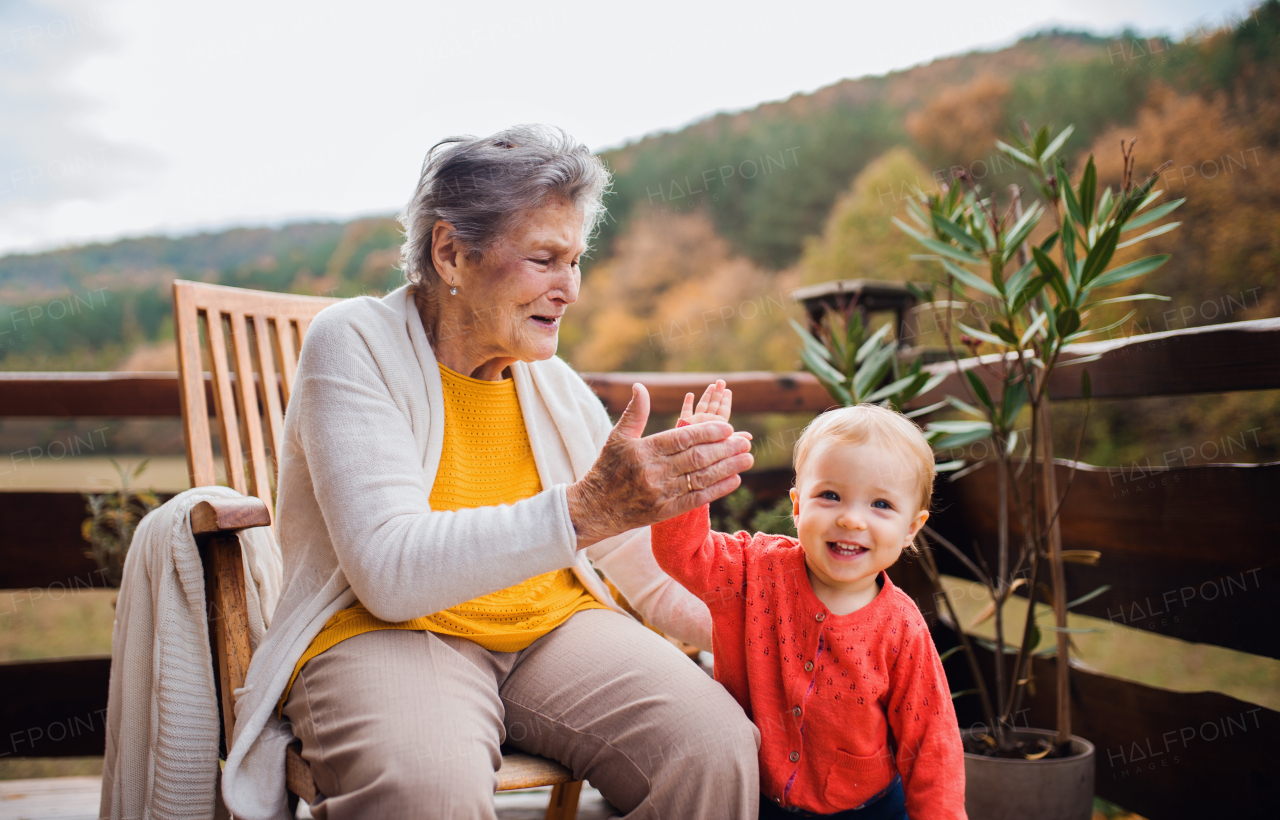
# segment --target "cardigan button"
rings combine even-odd
[[[795,751],[790,753],[789,758],[791,762],[797,762],[800,756],[799,752]]]
[[[800,706],[795,706],[792,711],[794,716],[799,717],[802,715],[802,710]]]
[[[812,661],[806,662],[804,669],[807,673],[813,671],[814,665]]]
[[[826,616],[824,612],[820,612],[816,614],[816,621],[820,622],[824,621]]]

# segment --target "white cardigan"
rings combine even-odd
[[[441,457],[444,424],[442,384],[432,349],[407,285],[380,299],[355,297],[325,309],[313,321],[305,338],[284,425],[276,519],[284,562],[284,584],[271,627],[255,653],[236,703],[236,731],[222,778],[227,807],[240,820],[285,820],[284,754],[293,736],[273,712],[298,659],[331,615],[359,600],[378,618],[397,622],[433,613],[546,572],[569,567],[600,602],[614,604],[593,566],[605,574],[645,618],[664,632],[699,647],[710,648],[711,622],[707,606],[661,571],[653,558],[647,526],[577,551],[565,488],[588,472],[612,427],[601,402],[567,364],[557,358],[511,367],[543,492],[512,505],[453,511],[431,511],[428,500]]]

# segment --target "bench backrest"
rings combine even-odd
[[[320,310],[340,300],[336,298],[284,294],[177,280],[174,284],[174,308],[188,472],[193,487],[217,484],[209,409],[216,418],[226,484],[237,491],[260,498],[274,514],[276,458],[282,444],[284,411],[291,395],[299,352],[310,322]],[[212,381],[206,385],[206,364]]]

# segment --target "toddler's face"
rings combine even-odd
[[[929,515],[920,509],[916,473],[902,456],[876,443],[852,444],[835,441],[818,443],[810,453],[791,493],[796,527],[812,579],[838,595],[862,595],[874,590],[877,574],[894,563]]]

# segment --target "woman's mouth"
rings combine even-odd
[[[827,544],[829,551],[839,558],[856,558],[868,552],[868,549],[854,544],[841,542],[829,541]]]
[[[541,316],[536,315],[531,317],[536,322],[546,328],[553,329],[558,327],[559,317]]]

